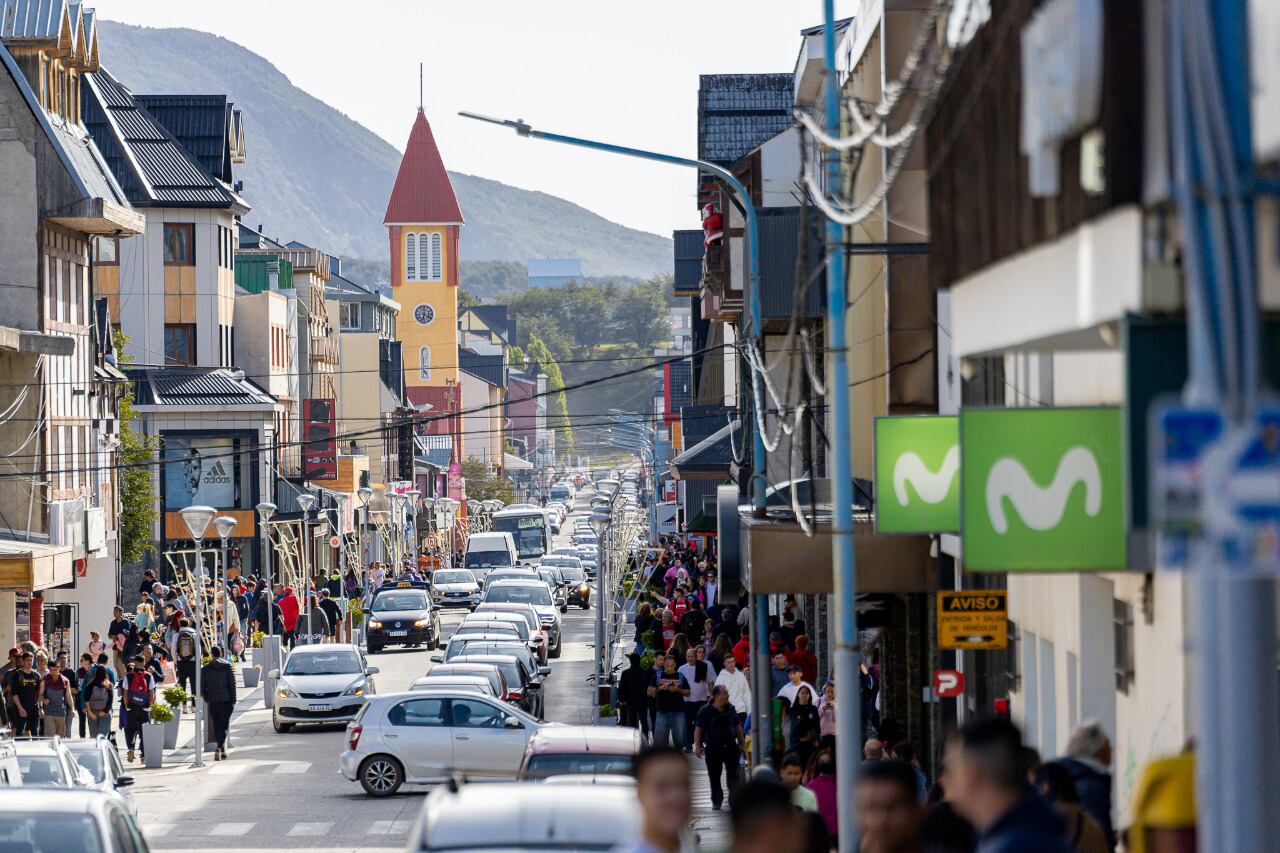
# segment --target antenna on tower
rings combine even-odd
[[[420,98],[419,111],[424,112],[424,104],[423,63],[420,63],[419,72],[420,70]]]

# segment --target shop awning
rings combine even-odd
[[[34,592],[72,582],[74,575],[72,546],[45,545],[14,540],[0,539],[0,590],[27,591]]]
[[[735,448],[741,448],[740,421],[733,421],[675,457],[670,464],[672,476],[677,479],[724,479],[732,475],[731,467],[734,462]]]
[[[509,453],[504,453],[503,462],[504,469],[508,471],[524,471],[533,469],[533,464],[527,461]]]

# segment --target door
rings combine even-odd
[[[461,771],[496,776],[513,776],[517,773],[530,732],[522,725],[518,728],[506,728],[506,720],[512,716],[499,704],[477,699],[456,699],[451,699],[452,715],[453,756],[456,768]]]
[[[402,762],[409,778],[436,778],[448,775],[453,765],[453,742],[446,716],[445,700],[438,698],[420,698],[400,702],[388,710],[387,724],[382,733],[383,739],[393,754]]]

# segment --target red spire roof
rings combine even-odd
[[[464,220],[439,151],[424,113],[420,108],[417,114],[387,207],[383,224],[429,224],[462,223]]]

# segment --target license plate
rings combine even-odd
[[[389,633],[390,636],[396,637],[400,637],[407,636],[408,632],[407,630],[391,630]]]
[[[312,712],[327,712],[331,710],[331,705],[327,704],[310,704],[308,709]]]

